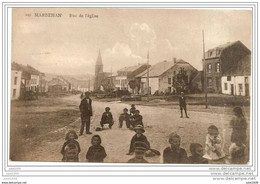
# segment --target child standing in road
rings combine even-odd
[[[61,154],[63,155],[62,161],[78,161],[78,154],[79,154],[81,150],[78,141],[75,140],[79,138],[78,137],[75,130],[71,130],[66,134],[65,138],[66,142],[63,145],[61,150]],[[75,156],[73,157],[72,155],[73,155]],[[73,154],[71,153],[75,153]]]
[[[123,124],[123,121],[127,122],[126,123],[126,127],[129,128],[130,128],[129,119],[130,115],[128,113],[128,109],[126,108],[125,107],[122,114],[120,114],[119,119],[119,128],[122,128]]]
[[[214,125],[212,125],[208,127],[208,134],[206,135],[205,152],[206,152],[204,156],[203,157],[209,160],[213,160],[214,161],[219,160],[225,157],[225,155],[223,149],[222,140],[220,135],[219,134],[218,128]]]
[[[239,107],[235,107],[233,110],[235,116],[230,122],[230,127],[232,128],[231,141],[232,142],[229,149],[229,159],[231,159],[231,162],[234,163],[244,163],[246,146],[245,147],[246,142],[247,134],[246,136],[247,123],[242,111],[243,110]]]
[[[134,146],[135,142],[143,142],[147,145],[147,149],[151,148],[150,147],[150,144],[145,135],[142,134],[145,132],[145,131],[143,126],[141,125],[137,125],[134,129],[134,131],[137,133],[132,137],[130,145],[129,153],[126,154],[129,155],[133,154],[135,149],[134,150]]]
[[[181,139],[179,135],[176,133],[174,132],[169,135],[169,142],[171,146],[166,148],[163,153],[163,162],[166,163],[187,163],[187,155],[186,151],[182,148],[180,147]]]
[[[189,163],[194,164],[208,164],[208,160],[204,158],[203,157],[203,148],[201,144],[197,143],[191,143],[190,146],[190,151],[192,155],[188,158],[189,162]]]
[[[135,113],[134,113],[132,126],[135,127],[138,125],[144,126],[143,123],[143,118],[141,114],[140,116],[140,111],[139,110],[135,110]]]
[[[101,146],[101,139],[99,135],[94,135],[91,140],[92,147],[91,145],[88,150],[86,156],[86,160],[87,158],[88,162],[103,162],[105,157],[107,156],[107,155],[103,146]]]
[[[134,115],[136,110],[136,108],[134,104],[132,104],[130,110],[130,115]]]

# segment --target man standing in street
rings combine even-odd
[[[85,92],[85,96],[81,101],[79,108],[81,113],[81,127],[79,136],[81,136],[83,133],[85,125],[86,127],[86,134],[93,134],[89,131],[90,127],[90,118],[93,114],[92,109],[92,101],[89,97],[90,93],[89,92]]]
[[[183,118],[183,109],[184,109],[186,117],[187,118],[189,118],[187,114],[186,101],[186,97],[184,96],[184,92],[181,92],[181,96],[179,98],[179,104],[181,112],[181,118]]]

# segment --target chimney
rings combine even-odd
[[[175,65],[176,63],[176,58],[174,56],[173,61]]]

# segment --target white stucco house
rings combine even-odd
[[[226,72],[223,75],[221,79],[222,91],[223,94],[225,94],[237,96],[250,96],[251,78],[251,56],[250,54],[244,57],[235,64]]]

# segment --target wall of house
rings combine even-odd
[[[238,96],[246,96],[246,84],[248,84],[248,95],[250,96],[251,89],[250,91],[251,86],[250,79],[251,81],[251,76],[231,76],[230,75],[231,79],[229,82],[227,79],[228,78],[227,76],[223,76],[221,79],[222,91],[223,94],[226,94],[231,95],[231,85],[233,85],[234,93],[233,95]],[[242,86],[242,88],[240,90],[239,84],[243,85]],[[246,83],[245,77],[247,77],[247,81]],[[227,88],[226,90],[225,85],[226,83]]]
[[[151,94],[153,94],[157,91],[159,90],[159,78],[157,77],[153,78],[149,78],[149,85]],[[141,93],[146,94],[147,94],[147,78],[142,78],[141,81]]]
[[[30,86],[32,91],[36,91],[39,87],[39,78],[40,80],[39,75],[31,75],[31,86]]]
[[[20,96],[21,84],[21,80],[22,72],[20,71],[12,70],[11,73],[11,100],[16,99],[18,99]]]
[[[128,83],[127,76],[117,76],[116,79],[116,83],[115,87],[120,90],[127,89],[128,89]]]

